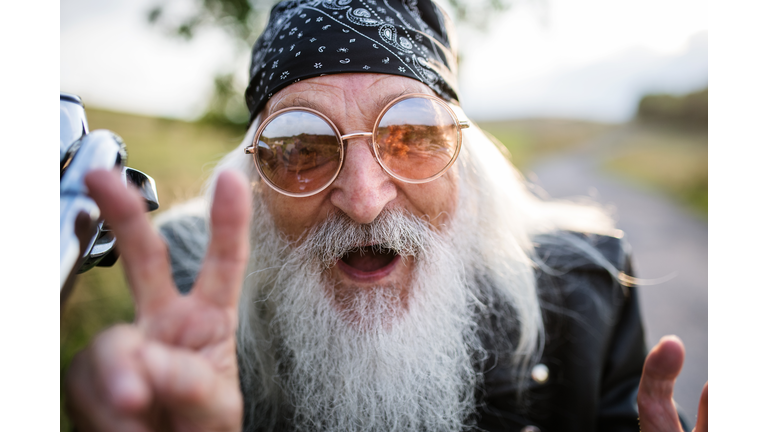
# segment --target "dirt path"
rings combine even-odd
[[[582,151],[550,158],[537,164],[526,174],[533,181],[544,188],[553,199],[587,195],[604,205],[612,207],[620,228],[632,246],[636,271],[641,278],[655,279],[674,274],[675,278],[660,284],[641,287],[639,290],[648,346],[652,346],[665,334],[677,334],[686,345],[686,362],[676,385],[675,398],[691,423],[695,418],[700,392],[708,376],[708,302],[707,267],[708,237],[707,224],[666,197],[601,173],[599,168],[603,150],[617,138],[618,134],[632,133],[625,128],[618,128],[607,133],[591,143]]]

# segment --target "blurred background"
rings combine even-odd
[[[438,0],[455,20],[459,37],[461,102],[469,117],[508,147],[513,162],[539,192],[555,198],[587,197],[609,208],[632,246],[639,277],[657,282],[639,288],[649,347],[665,334],[678,334],[686,345],[687,359],[676,387],[676,399],[690,420],[695,418],[698,395],[708,376],[707,216],[708,212],[708,4],[691,0]],[[197,195],[217,160],[240,143],[248,116],[242,95],[246,86],[250,47],[262,29],[273,0],[61,0],[60,5],[60,90],[82,96],[91,129],[109,129],[120,135],[128,146],[129,165],[156,178],[162,211]],[[61,317],[60,366],[62,377],[72,358],[101,328],[133,319],[133,304],[119,263],[111,268],[96,268],[80,276]],[[62,393],[61,431],[71,430]]]

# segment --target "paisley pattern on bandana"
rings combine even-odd
[[[289,85],[308,78],[337,73],[379,73],[403,76],[418,80],[433,89],[437,95],[450,102],[458,102],[456,51],[452,27],[445,12],[429,0],[292,0],[279,3],[272,10],[268,25],[253,47],[249,86],[245,94],[252,121],[274,93]]]

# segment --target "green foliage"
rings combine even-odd
[[[207,26],[217,27],[224,30],[235,39],[250,47],[263,29],[268,14],[271,9],[280,0],[195,0],[192,12],[184,16],[169,17],[166,9],[168,0],[163,0],[149,10],[146,17],[148,22],[165,28],[168,33],[190,40],[200,28]],[[481,30],[486,29],[491,17],[510,8],[513,0],[447,0],[450,7],[455,13],[456,19],[460,24],[466,24]]]
[[[126,144],[128,156],[128,165],[153,177],[156,181],[161,207],[160,211],[168,209],[171,204],[186,200],[198,195],[215,161],[236,147],[240,142],[245,131],[244,127],[236,128],[223,128],[205,123],[194,123],[106,111],[86,107],[89,124],[92,130],[102,128],[110,130],[121,136]]]
[[[672,124],[702,129],[706,129],[708,125],[708,89],[706,89],[680,96],[676,96],[664,94],[656,94],[644,96],[639,103],[636,115],[638,119],[649,122]]]
[[[235,57],[247,53],[265,26],[269,12],[277,0],[194,0],[192,11],[185,15],[172,15],[168,10],[169,0],[162,1],[149,10],[146,15],[147,21],[171,37],[176,37],[186,40],[192,40],[202,28],[217,28],[224,31],[235,48]],[[204,123],[236,130],[243,130],[247,123],[249,115],[244,99],[245,87],[234,79],[237,74],[232,67],[236,62],[233,57],[230,65],[221,65],[224,71],[215,76],[213,90],[206,111],[200,120]]]
[[[148,22],[161,28],[170,36],[176,36],[186,40],[192,39],[202,27],[213,27],[223,29],[232,39],[233,43],[238,44],[240,49],[247,49],[251,46],[263,29],[268,13],[278,0],[195,0],[191,12],[185,15],[175,16],[168,11],[169,0],[159,0],[162,1],[149,10],[146,17]]]
[[[455,13],[456,19],[461,25],[465,23],[476,29],[484,31],[488,29],[488,24],[491,17],[509,9],[512,5],[512,0],[446,0]]]
[[[208,103],[208,107],[205,113],[198,121],[198,122],[227,128],[237,132],[246,130],[250,114],[246,106],[243,101],[243,96],[244,90],[235,84],[234,73],[218,74],[214,81],[214,92]]]

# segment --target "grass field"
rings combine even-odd
[[[88,109],[87,113],[90,129],[108,129],[120,135],[126,143],[128,154],[128,166],[143,171],[155,179],[162,208],[166,209],[171,205],[198,195],[203,184],[217,160],[238,145],[242,139],[243,131],[239,133],[230,129],[201,124],[118,113],[93,109]]]
[[[702,130],[669,126],[657,126],[653,127],[632,125],[637,129],[632,133],[625,135],[614,145],[603,166],[606,172],[622,177],[638,186],[653,189],[667,194],[690,208],[699,216],[706,219],[708,212],[708,139],[706,130]]]
[[[125,139],[129,154],[128,165],[152,176],[156,181],[162,210],[199,194],[203,183],[218,159],[238,145],[244,132],[207,125],[117,113],[86,108],[91,129],[110,129]],[[620,141],[613,144],[605,158],[605,170],[645,186],[659,189],[694,207],[706,218],[707,188],[707,148],[706,133],[638,125],[634,125]],[[60,368],[62,380],[74,353],[82,349],[102,329],[118,322],[130,322],[133,318],[133,303],[119,261],[113,268],[96,268],[78,277],[73,293],[61,314],[60,337]],[[482,123],[482,127],[501,141],[508,150],[513,161],[524,173],[536,161],[554,153],[578,149],[604,134],[622,126],[567,120],[516,120],[504,122]],[[71,431],[71,426],[63,408],[66,401],[62,392],[61,431]]]
[[[575,149],[604,133],[616,126],[601,123],[564,119],[525,119],[490,122],[480,122],[479,126],[487,133],[499,140],[509,151],[510,158],[516,167],[524,172],[537,160],[558,152]]]
[[[498,122],[480,123],[482,128],[501,142],[506,147],[513,163],[526,175],[535,162],[556,153],[577,151],[592,152],[595,158],[602,161],[602,171],[639,187],[655,190],[667,195],[691,209],[699,216],[706,219],[708,211],[708,138],[706,129],[635,121],[631,123],[614,125],[562,119],[531,119]],[[612,139],[597,145],[596,141],[610,132]]]

